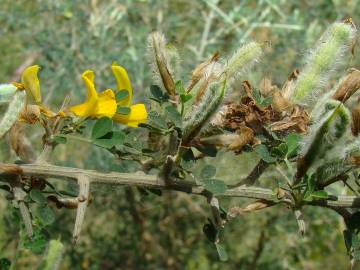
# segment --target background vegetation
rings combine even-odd
[[[147,57],[147,36],[153,30],[161,30],[178,49],[182,61],[181,74],[187,76],[197,63],[218,50],[222,56],[229,54],[244,41],[253,40],[269,44],[266,55],[254,71],[244,77],[257,85],[262,77],[271,75],[273,83],[281,85],[293,69],[301,66],[301,60],[306,50],[310,48],[329,24],[336,20],[352,17],[356,24],[360,22],[360,3],[356,0],[331,0],[309,1],[263,0],[254,1],[180,0],[173,1],[147,0],[108,1],[92,0],[85,1],[25,0],[0,0],[0,82],[17,81],[19,75],[16,71],[21,65],[35,62],[42,66],[40,77],[45,100],[55,102],[54,106],[60,106],[64,96],[71,93],[71,100],[75,103],[79,102],[84,94],[84,88],[80,79],[81,72],[87,69],[95,70],[97,75],[96,82],[99,88],[114,84],[109,66],[115,61],[127,68],[138,101],[145,101],[152,79]],[[321,209],[310,209],[304,212],[308,220],[313,219],[304,238],[299,236],[297,225],[292,213],[280,207],[242,216],[229,223],[225,243],[230,259],[226,262],[219,262],[216,251],[203,234],[202,227],[208,216],[207,205],[202,199],[173,192],[164,192],[161,197],[151,193],[143,194],[136,189],[106,188],[92,189],[93,201],[88,211],[80,242],[74,247],[70,241],[75,211],[56,210],[56,222],[49,227],[52,236],[57,235],[67,247],[61,269],[271,269],[345,269],[349,263],[341,232],[343,227],[342,221],[332,211]],[[53,155],[55,164],[74,166],[98,170],[137,171],[136,165],[130,162],[113,163],[105,151],[77,142],[64,147],[60,146]],[[40,255],[18,244],[21,237],[16,226],[20,226],[16,211],[8,209],[5,196],[0,196],[0,257],[12,260],[15,254],[19,254],[18,269],[33,269],[38,263]],[[218,166],[217,177],[230,182],[247,175],[259,159],[255,154],[244,154],[237,156],[231,153],[219,153],[216,159],[210,160]],[[13,161],[14,157],[6,143],[1,142],[0,161]],[[356,52],[350,65],[359,69],[360,59]],[[226,201],[227,206],[241,205],[243,201],[234,199]],[[270,168],[265,176],[271,180],[275,175],[276,168]],[[41,136],[34,131],[30,136]],[[65,187],[73,191],[77,187]]]

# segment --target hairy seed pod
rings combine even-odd
[[[152,60],[153,71],[156,76],[160,78],[159,82],[160,81],[163,85],[167,92],[171,96],[176,96],[176,89],[175,82],[173,78],[173,72],[172,68],[171,63],[177,56],[175,48],[171,48],[167,47],[165,36],[159,32],[155,32],[149,35],[148,42],[151,56]]]
[[[294,103],[307,103],[312,99],[316,98],[320,91],[321,87],[331,74],[339,65],[340,59],[344,53],[351,45],[356,31],[352,24],[346,23],[334,23],[327,31],[319,41],[314,51],[308,56],[307,63],[297,80],[292,97],[291,98]]]
[[[8,108],[0,122],[0,138],[2,138],[7,131],[11,128],[13,124],[17,121],[19,113],[22,111],[25,103],[25,95],[26,97],[25,91],[16,91],[15,95],[14,95],[12,100],[9,104]]]
[[[221,82],[212,84],[202,97],[201,101],[196,105],[193,106],[191,110],[188,111],[188,115],[184,117],[186,120],[184,123],[183,144],[185,144],[192,140],[200,131],[204,127],[208,121],[217,111],[223,100],[226,86],[226,80]]]
[[[332,100],[325,104],[323,112],[319,115],[319,119],[316,119],[315,123],[311,129],[308,136],[304,138],[302,150],[302,157],[298,163],[298,167],[297,178],[301,178],[311,166],[321,165],[321,162],[332,156],[331,150],[342,148],[345,146],[342,143],[348,127],[350,123],[350,113],[346,107],[340,102],[335,100]],[[339,156],[339,152],[333,154]]]
[[[6,103],[12,100],[12,99],[14,95],[17,90],[17,88],[15,85],[11,84],[0,84],[0,103]]]
[[[228,61],[227,64],[224,69],[224,73],[226,74],[226,78],[233,79],[237,77],[240,74],[252,67],[259,59],[262,54],[262,50],[260,44],[259,44],[255,42],[251,42],[239,48]]]
[[[350,98],[360,87],[360,71],[354,68],[353,68],[342,78],[338,86],[337,87],[335,92],[332,98],[338,100],[342,102],[346,102],[346,100]]]
[[[46,252],[38,269],[45,270],[56,270],[60,268],[60,265],[63,257],[64,251],[64,245],[58,240],[50,240]]]

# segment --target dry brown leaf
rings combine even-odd
[[[308,113],[304,110],[298,106],[295,106],[291,115],[279,121],[275,122],[270,125],[271,130],[274,131],[293,131],[302,133],[306,133],[308,128],[307,126],[309,122],[310,119]]]

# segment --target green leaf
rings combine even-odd
[[[281,159],[283,159],[286,155],[288,151],[287,145],[284,143],[282,143],[272,149],[271,152],[272,155],[276,156]]]
[[[117,113],[119,114],[126,115],[130,114],[131,110],[129,107],[117,107]]]
[[[208,145],[204,146],[206,145],[196,145],[195,148],[199,151],[207,156],[214,157],[216,157],[218,151],[216,147],[217,146]]]
[[[185,89],[181,80],[177,80],[179,81],[176,81],[175,86],[178,93],[183,94],[185,93]]]
[[[224,247],[220,244],[219,243],[215,243],[215,244],[219,258],[222,261],[226,261],[228,260],[228,256],[226,251]]]
[[[123,100],[129,96],[129,92],[126,90],[121,90],[117,92],[115,96],[116,101],[120,101]]]
[[[210,165],[205,165],[202,169],[200,175],[201,178],[204,179],[209,179],[215,176],[216,172],[216,168],[214,166]]]
[[[2,270],[6,270],[10,269],[11,263],[9,259],[5,258],[0,258],[0,269]]]
[[[106,117],[103,117],[96,121],[96,122],[92,130],[92,134],[91,137],[93,140],[102,137],[108,133],[112,130],[112,121],[110,118]]]
[[[121,145],[124,143],[125,139],[125,134],[121,131],[113,131],[105,135],[105,137],[102,137],[93,141],[94,144],[101,147],[109,149],[115,146]]]
[[[276,158],[272,157],[269,152],[266,146],[262,144],[255,146],[255,151],[260,157],[262,159],[266,162],[269,163],[275,162],[276,160]]]
[[[206,224],[203,227],[203,231],[207,238],[210,242],[215,243],[218,233],[218,232],[214,224],[210,221]]]
[[[301,136],[299,134],[295,133],[291,133],[285,138],[285,142],[287,146],[287,156],[291,156],[297,153],[295,152],[299,149],[300,145]]]
[[[150,91],[151,97],[149,98],[160,103],[163,102],[167,101],[169,98],[169,96],[162,91],[160,87],[156,85],[152,85],[150,88]]]
[[[37,212],[37,216],[42,224],[44,225],[48,225],[52,224],[55,220],[55,216],[52,209],[51,208],[47,206],[42,206],[44,207],[38,207]]]
[[[175,106],[171,105],[170,105],[165,108],[165,112],[168,119],[177,127],[181,127],[182,125],[182,119],[181,115],[178,111]]]
[[[202,181],[206,190],[210,191],[212,193],[217,194],[221,194],[226,192],[227,188],[226,184],[221,180],[213,179],[203,179]]]
[[[59,144],[66,144],[67,142],[67,138],[63,136],[59,135],[58,136],[54,136],[52,137],[52,141],[53,141]]]
[[[358,230],[360,229],[360,212],[355,212],[357,213],[352,214],[348,221],[347,226],[349,229],[349,230],[353,231]]]
[[[261,94],[259,90],[255,89],[253,89],[253,96],[257,105],[263,106],[265,107],[270,105],[272,101],[272,97],[270,96],[265,98],[261,96]]]
[[[180,98],[182,103],[185,103],[192,99],[192,94],[180,94]]]
[[[48,236],[46,235],[44,230],[41,230],[37,228],[34,231],[32,238],[25,236],[23,240],[23,247],[32,251],[33,253],[38,254],[43,253],[46,248],[48,240]]]
[[[167,123],[166,122],[164,118],[158,113],[154,111],[150,111],[148,115],[149,120],[148,124],[153,125],[161,129],[168,129]]]
[[[43,205],[47,203],[47,201],[46,197],[42,194],[40,190],[36,188],[34,188],[30,191],[29,195],[32,200],[37,203]]]

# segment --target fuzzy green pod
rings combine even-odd
[[[349,110],[340,102],[335,100],[331,100],[326,103],[322,112],[316,120],[314,125],[311,129],[308,136],[304,138],[302,150],[302,157],[298,165],[298,170],[297,177],[301,178],[311,166],[321,165],[322,161],[329,159],[327,158],[333,159],[332,154],[336,155],[337,158],[340,153],[333,153],[334,149],[344,148],[343,142],[350,123],[350,119],[351,119]]]
[[[238,49],[228,61],[227,64],[224,69],[224,73],[225,73],[227,78],[234,78],[240,74],[245,70],[249,69],[251,66],[257,62],[262,54],[262,50],[261,45],[255,42],[251,42],[247,44],[246,44]]]
[[[17,87],[12,84],[0,84],[0,103],[6,103],[11,101],[14,95],[17,90]]]
[[[11,101],[8,106],[8,108],[0,122],[0,138],[2,138],[7,131],[11,128],[18,118],[18,114],[20,113],[24,106],[25,102],[25,98],[26,94],[25,91],[16,91]]]
[[[221,81],[223,82],[213,83],[206,91],[198,105],[193,106],[191,111],[190,109],[185,117],[183,136],[183,143],[187,143],[199,133],[201,129],[205,126],[208,121],[217,111],[223,100],[226,86],[226,81]]]
[[[59,269],[63,255],[64,251],[64,245],[58,240],[51,240],[48,245],[48,246],[47,250],[39,267],[38,266],[38,270],[55,270]]]
[[[311,99],[315,98],[321,89],[322,84],[324,83],[331,74],[331,72],[336,70],[340,63],[340,59],[344,52],[348,49],[352,42],[356,31],[352,25],[348,23],[334,23],[325,33],[318,43],[314,51],[309,56],[306,62],[306,64],[297,81],[291,98],[294,103],[307,103]]]

